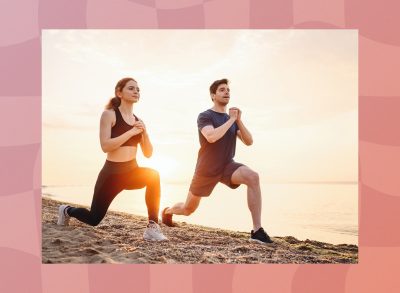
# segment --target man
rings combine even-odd
[[[253,227],[250,240],[262,243],[269,243],[273,242],[261,226],[261,211],[262,203],[260,186],[258,174],[245,165],[238,163],[233,160],[235,154],[236,136],[246,145],[250,146],[253,142],[251,134],[244,125],[241,119],[241,110],[237,108],[229,108],[229,115],[225,112],[230,99],[230,91],[227,79],[221,79],[213,82],[210,88],[210,92],[211,98],[214,104],[212,108],[200,113],[197,120],[200,145],[196,167],[187,198],[185,203],[178,203],[171,207],[165,208],[162,213],[162,222],[169,226],[174,226],[172,219],[173,214],[188,216],[196,210],[202,197],[209,196],[218,182],[223,183],[233,189],[237,188],[241,184],[247,185],[247,199],[253,222]]]

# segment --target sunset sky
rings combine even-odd
[[[357,30],[44,30],[42,34],[43,154],[43,185],[89,185],[94,183],[106,157],[100,148],[99,137],[99,122],[104,106],[113,95],[116,82],[127,75],[136,79],[141,89],[141,99],[134,107],[134,113],[145,121],[154,147],[154,156],[150,160],[139,155],[138,160],[140,165],[153,167],[160,171],[162,181],[189,184],[193,173],[199,147],[196,119],[199,113],[212,106],[208,88],[215,79],[226,78],[230,79],[231,99],[229,106],[242,108],[242,119],[254,137],[254,144],[248,148],[238,140],[235,160],[244,163],[259,173],[264,182],[304,181],[308,182],[331,181],[357,181],[358,155],[358,63]]]

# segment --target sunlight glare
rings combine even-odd
[[[177,179],[175,177],[178,164],[178,163],[175,159],[168,157],[167,157],[160,155],[153,155],[151,158],[147,159],[146,163],[146,167],[147,166],[156,170],[160,173],[161,181]]]

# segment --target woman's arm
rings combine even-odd
[[[100,142],[103,152],[107,153],[115,150],[119,147],[131,137],[142,132],[143,130],[135,125],[133,128],[119,136],[111,139],[111,131],[112,125],[115,115],[111,110],[105,110],[102,114],[100,121]]]
[[[138,121],[140,122],[137,122],[138,127],[142,129],[143,129],[142,136],[142,140],[141,138],[140,144],[143,154],[146,158],[150,158],[152,155],[153,151],[153,147],[151,143],[150,139],[148,135],[146,127],[143,121],[141,120]]]
[[[143,153],[146,158],[150,158],[152,155],[153,151],[153,147],[150,140],[148,135],[147,132],[142,134],[142,139],[140,143],[141,147]]]

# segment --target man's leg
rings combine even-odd
[[[178,203],[171,207],[165,210],[165,214],[172,214],[189,216],[191,214],[196,210],[199,205],[201,198],[202,197],[193,195],[191,191],[190,190],[188,193],[188,195],[185,203],[182,202]]]
[[[242,166],[237,169],[233,172],[231,179],[232,184],[243,184],[247,185],[247,199],[248,207],[250,211],[252,216],[253,226],[253,230],[256,231],[261,227],[261,216],[262,202],[260,186],[259,177],[258,173],[257,173],[246,166]]]
[[[172,219],[173,214],[189,216],[191,214],[196,210],[199,205],[201,198],[201,196],[205,196],[209,196],[216,185],[219,181],[219,177],[207,177],[199,175],[195,173],[189,188],[189,190],[185,204],[184,202],[178,203],[171,207],[165,208],[162,213],[162,221],[165,225],[170,226],[174,226]],[[198,197],[197,195],[202,195]]]

